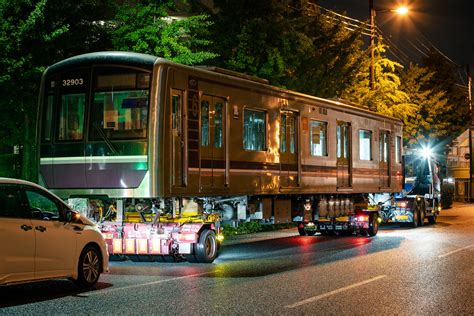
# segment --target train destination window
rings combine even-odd
[[[402,161],[402,138],[399,136],[397,136],[396,139],[395,147],[396,157],[396,163],[401,163]]]
[[[310,121],[310,152],[311,156],[327,156],[327,123],[318,121]]]
[[[266,114],[264,111],[260,111],[248,109],[244,109],[244,120],[243,143],[244,149],[247,150],[260,151],[265,150],[266,146]]]
[[[83,140],[84,130],[83,126],[84,122],[85,102],[86,97],[84,93],[77,94],[65,94],[61,96],[61,102],[59,124],[59,140]]]
[[[201,103],[201,146],[205,147],[209,146],[209,102],[205,100],[204,99]]]
[[[369,161],[372,160],[372,132],[368,130],[359,130],[359,156],[360,160],[365,160]]]

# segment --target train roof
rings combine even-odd
[[[390,116],[374,112],[354,103],[339,99],[326,99],[289,90],[270,85],[266,79],[256,77],[216,67],[200,66],[189,66],[172,62],[166,59],[147,54],[131,52],[115,51],[102,51],[74,56],[61,61],[47,68],[44,75],[50,72],[58,72],[69,67],[90,65],[95,63],[108,64],[118,64],[125,63],[141,67],[151,68],[157,64],[170,65],[198,72],[209,74],[230,80],[238,81],[244,83],[251,83],[263,89],[270,89],[276,92],[312,100],[323,103],[327,106],[333,107],[339,109],[343,107],[349,110],[365,113],[369,115],[378,117],[402,124],[401,120]]]
[[[84,54],[71,57],[54,64],[47,69],[46,72],[56,72],[69,67],[90,65],[98,62],[102,64],[116,64],[125,63],[138,66],[151,68],[157,62],[158,57],[146,54],[130,52],[112,51],[104,51],[102,52],[97,52]]]

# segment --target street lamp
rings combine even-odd
[[[400,15],[406,15],[409,11],[407,7],[403,6],[396,9],[376,10],[373,3],[373,0],[369,0],[370,22],[370,32],[371,30],[370,37],[371,56],[370,79],[370,89],[374,91],[375,85],[375,65],[374,67],[375,59],[375,35],[376,31],[375,24],[375,20],[376,12],[394,12]]]

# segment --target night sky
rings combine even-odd
[[[432,45],[440,51],[448,58],[460,66],[471,65],[471,75],[474,71],[474,0],[374,0],[374,5],[377,10],[385,10],[400,6],[397,4],[406,4],[411,10],[409,16],[400,17],[391,12],[378,12],[376,16],[376,25],[383,31],[383,36],[392,42],[391,52],[398,56],[400,62],[407,64],[407,60],[414,62],[418,62],[423,53]],[[320,6],[362,21],[368,21],[369,15],[369,0],[318,0]]]

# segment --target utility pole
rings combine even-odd
[[[472,79],[470,73],[470,66],[468,63],[466,66],[466,70],[468,90],[468,95],[469,117],[469,174],[469,181],[468,186],[469,190],[468,195],[468,200],[471,204],[473,193],[472,195],[474,168],[474,159],[473,155],[474,151],[472,147],[473,145],[472,134],[474,130],[474,115],[472,107]]]
[[[370,75],[370,89],[373,90],[375,89],[375,18],[376,12],[374,7],[373,0],[369,0],[369,4],[370,24],[370,48],[371,54]]]

